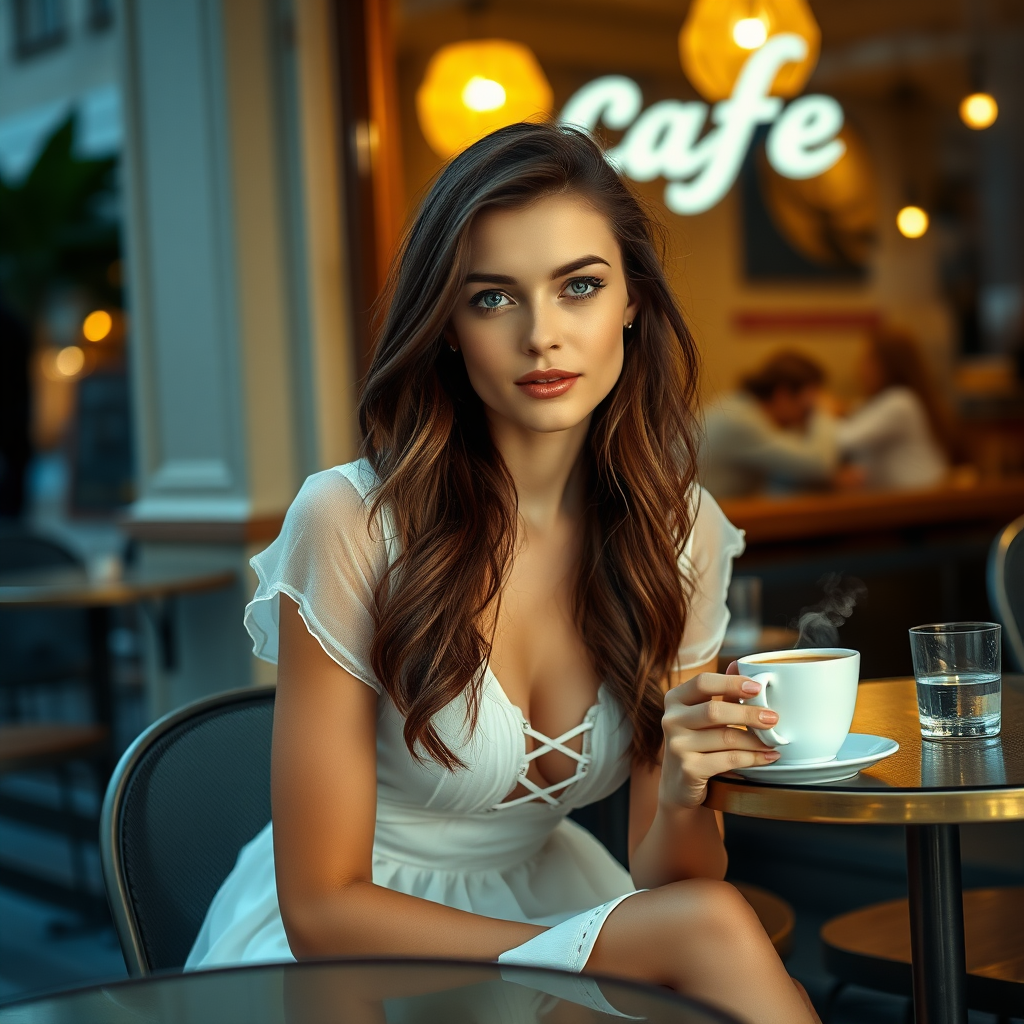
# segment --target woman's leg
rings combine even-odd
[[[753,1024],[820,1024],[787,972],[752,908],[732,885],[705,879],[693,879],[638,893],[617,906],[605,922],[585,969],[587,973],[621,976],[665,986],[717,1006]]]

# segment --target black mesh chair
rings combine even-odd
[[[1017,671],[1024,672],[1024,579],[1024,516],[1021,516],[1002,530],[993,543],[989,555],[987,578],[990,601],[995,614],[1002,625],[1007,648]]]
[[[275,688],[261,687],[231,691],[195,702],[160,719],[138,737],[119,762],[108,787],[102,810],[100,843],[103,874],[114,923],[130,975],[182,968],[214,895],[235,864],[238,853],[270,820],[270,756]]]

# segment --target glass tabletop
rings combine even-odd
[[[150,977],[0,1007],[0,1024],[211,1024],[452,1024],[586,1024],[634,1019],[663,1024],[737,1024],[729,1015],[660,989],[545,970],[500,967],[491,964],[393,960],[389,961],[345,961],[259,966]]]
[[[736,776],[723,776],[711,781],[707,804],[715,809],[754,816],[810,821],[895,823],[943,823],[1024,819],[1024,676],[1003,675],[1001,735],[985,739],[951,740],[925,740],[920,736],[915,683],[912,678],[861,682],[852,732],[896,739],[900,750],[846,780],[820,784],[776,784],[744,780]]]

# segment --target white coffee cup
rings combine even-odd
[[[777,727],[757,730],[757,736],[780,752],[779,764],[808,764],[833,760],[850,731],[857,697],[860,663],[860,652],[839,648],[816,648],[760,653],[741,658],[738,663],[739,673],[763,685],[758,696],[744,698],[741,703],[769,708],[779,714]]]

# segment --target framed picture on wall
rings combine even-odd
[[[765,152],[766,129],[762,128],[748,152],[739,177],[745,274],[749,281],[844,282],[856,283],[866,281],[877,232],[878,206],[874,174],[866,148],[853,128],[847,124],[840,133],[847,150],[837,164],[816,178],[799,180],[783,177],[770,167]]]

